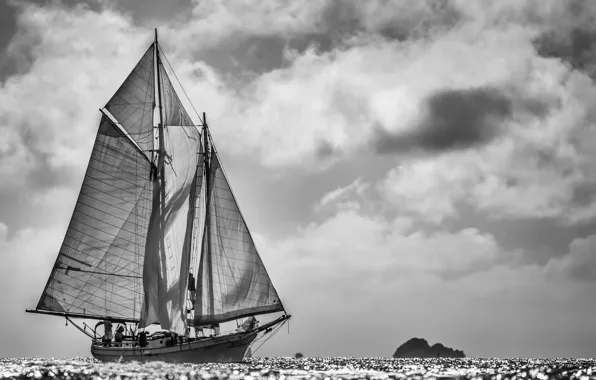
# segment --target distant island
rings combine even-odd
[[[393,356],[393,358],[423,358],[438,357],[461,358],[465,358],[465,353],[461,350],[457,350],[447,347],[440,343],[436,343],[430,347],[426,339],[416,338],[412,338],[398,347]]]

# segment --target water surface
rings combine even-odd
[[[172,364],[157,362],[144,364],[136,363],[103,363],[87,358],[62,359],[44,358],[0,358],[0,379],[16,378],[23,379],[127,379],[212,379],[246,380],[303,379],[317,380],[356,379],[511,379],[579,379],[583,380],[596,379],[596,359],[450,359],[444,358],[422,359],[354,358],[248,358],[245,363],[192,365],[188,364]]]

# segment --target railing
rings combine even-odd
[[[184,344],[200,340],[211,339],[218,337],[230,335],[237,333],[246,332],[239,329],[235,329],[231,330],[226,330],[216,335],[214,331],[210,334],[204,334],[197,337],[189,336],[190,337],[180,336],[171,337],[170,333],[164,332],[158,332],[151,335],[147,336],[147,343],[144,347],[140,347],[138,336],[134,337],[125,335],[122,341],[118,342],[113,339],[109,341],[104,341],[102,337],[97,337],[92,340],[92,345],[96,347],[111,348],[126,348],[130,349],[170,347],[175,345]],[[176,341],[172,342],[173,338]]]

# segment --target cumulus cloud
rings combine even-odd
[[[550,274],[573,280],[587,281],[596,282],[596,235],[591,235],[587,237],[574,239],[569,246],[569,251],[565,256],[550,259],[545,268],[545,271]]]
[[[380,153],[392,153],[405,154],[418,150],[436,152],[467,148],[486,144],[502,133],[503,124],[514,115],[514,107],[519,108],[515,112],[526,113],[531,112],[537,114],[544,113],[546,107],[540,107],[537,101],[515,104],[513,99],[503,91],[496,88],[473,88],[460,90],[441,90],[432,94],[424,101],[425,107],[422,118],[406,131],[394,135],[381,128],[377,129],[373,139],[374,149]]]
[[[282,242],[274,250],[287,261],[288,267],[300,267],[319,271],[326,276],[350,278],[352,274],[368,279],[373,279],[381,275],[392,276],[413,276],[418,273],[425,273],[445,278],[454,278],[493,264],[503,251],[493,237],[474,229],[465,229],[452,233],[440,231],[427,233],[413,228],[411,222],[407,218],[387,219],[379,216],[367,215],[355,208],[341,209],[324,222],[310,224],[288,240]]]
[[[140,43],[143,38],[130,32],[129,20],[106,10],[101,16],[85,7],[67,8],[56,3],[43,7],[24,3],[21,7],[18,21],[19,29],[8,50],[9,55],[21,51],[27,51],[28,71],[8,77],[0,86],[0,130],[4,137],[0,146],[0,175],[12,181],[1,181],[0,186],[29,187],[44,188],[71,183],[73,173],[80,173],[88,157],[99,118],[98,110],[109,98],[110,93],[125,78],[111,75],[109,69],[114,70],[118,67],[131,67],[140,54]],[[46,33],[48,25],[57,25],[50,33]]]
[[[197,1],[187,23],[173,23],[162,29],[161,45],[198,111],[206,110],[219,150],[246,162],[250,173],[260,170],[294,178],[314,170],[327,172],[326,180],[307,183],[322,195],[314,206],[319,221],[299,226],[292,234],[259,239],[264,259],[284,300],[295,307],[305,322],[296,319],[304,344],[318,334],[353,328],[373,309],[382,307],[379,318],[395,335],[424,330],[441,336],[454,321],[464,321],[458,336],[488,334],[481,317],[510,317],[508,310],[523,310],[520,326],[532,330],[536,324],[531,308],[545,313],[560,306],[590,308],[577,301],[562,301],[574,294],[591,294],[589,284],[578,290],[559,278],[550,286],[543,275],[553,271],[585,278],[592,273],[579,270],[591,262],[586,243],[571,244],[570,255],[549,263],[549,272],[536,265],[518,267],[520,252],[504,249],[491,233],[475,228],[449,228],[448,220],[460,217],[459,206],[463,202],[490,217],[549,217],[574,222],[595,217],[596,208],[591,186],[596,185],[594,115],[596,93],[585,45],[575,50],[577,28],[572,14],[581,14],[581,28],[587,28],[591,8],[585,2],[579,13],[571,9],[582,2],[528,1],[507,0],[484,5],[472,0],[401,2],[335,1],[306,3]],[[0,86],[0,176],[0,192],[21,195],[22,213],[51,225],[65,224],[67,198],[72,200],[90,151],[99,115],[96,110],[107,101],[150,43],[152,33],[110,8],[65,7],[56,2],[40,5],[23,3],[20,7],[17,33],[7,53],[20,62],[20,69]],[[31,252],[23,258],[46,257],[39,265],[49,269],[63,231],[27,228],[5,219],[0,226],[0,251],[22,269],[23,260],[11,252]],[[343,172],[379,153],[393,168],[376,176],[342,175],[348,185],[328,180],[341,163]],[[423,308],[440,309],[445,319],[433,327],[420,319]],[[549,319],[534,330],[535,337],[554,327],[556,320]],[[34,283],[28,299],[34,303],[43,284]],[[370,339],[370,330],[363,330],[344,339]],[[345,323],[333,318],[321,322],[321,315],[343,315]],[[324,351],[318,354],[362,355],[358,352]],[[389,347],[378,355],[393,351],[395,339],[384,338]],[[499,351],[485,351],[487,355],[508,354],[504,343]],[[31,211],[44,204],[43,217]],[[420,228],[421,221],[434,224],[433,229]],[[501,332],[513,340],[516,336],[503,327]],[[379,328],[374,339],[388,335]]]
[[[402,341],[421,333],[459,342],[459,346],[477,356],[508,355],[523,355],[526,351],[538,356],[558,356],[562,351],[574,356],[591,346],[586,342],[579,348],[575,337],[590,325],[589,316],[595,307],[581,300],[594,290],[594,286],[573,284],[545,276],[546,270],[537,264],[519,265],[519,259],[523,252],[506,252],[491,235],[472,228],[451,232],[424,233],[412,227],[412,220],[407,218],[387,219],[364,214],[361,210],[340,210],[324,222],[311,224],[302,229],[298,235],[279,241],[265,240],[267,244],[260,245],[262,256],[266,259],[278,290],[287,297],[286,305],[291,313],[300,316],[293,322],[293,331],[305,331],[299,335],[281,335],[265,348],[264,355],[310,346],[316,356],[335,351],[339,355],[359,355],[359,348],[375,341],[367,353],[371,355],[385,355],[395,349],[395,339]],[[352,334],[341,347],[326,341],[311,347],[308,342],[321,334],[341,337],[348,329]],[[375,310],[374,323],[380,328],[353,329],[371,319],[370,310]],[[540,350],[534,344],[518,343],[520,335],[526,340],[541,341]],[[544,332],[559,329],[566,331],[555,337]],[[478,342],[480,336],[492,342],[489,348]],[[561,324],[561,318],[575,322]],[[502,337],[495,341],[494,333]],[[338,315],[342,318],[323,318]],[[560,344],[546,344],[558,340]]]
[[[596,72],[596,47],[595,43],[596,29],[594,22],[596,18],[596,7],[594,3],[588,0],[574,0],[558,6],[550,16],[549,23],[545,25],[545,31],[534,40],[538,53],[544,56],[562,59],[577,69],[585,72],[595,79]]]

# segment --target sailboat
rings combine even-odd
[[[175,90],[163,60],[171,68],[158,43],[156,29],[155,39],[120,87],[103,108],[94,145],[78,198],[61,247],[37,306],[28,312],[63,317],[91,339],[91,354],[101,361],[232,362],[242,361],[252,344],[270,338],[289,318],[259,254],[228,180],[208,126],[204,112],[198,126],[193,122]],[[254,316],[274,313],[282,314],[261,325]],[[220,332],[221,324],[233,325],[228,332]],[[94,328],[83,320],[99,320]],[[104,334],[97,330],[103,325]]]

